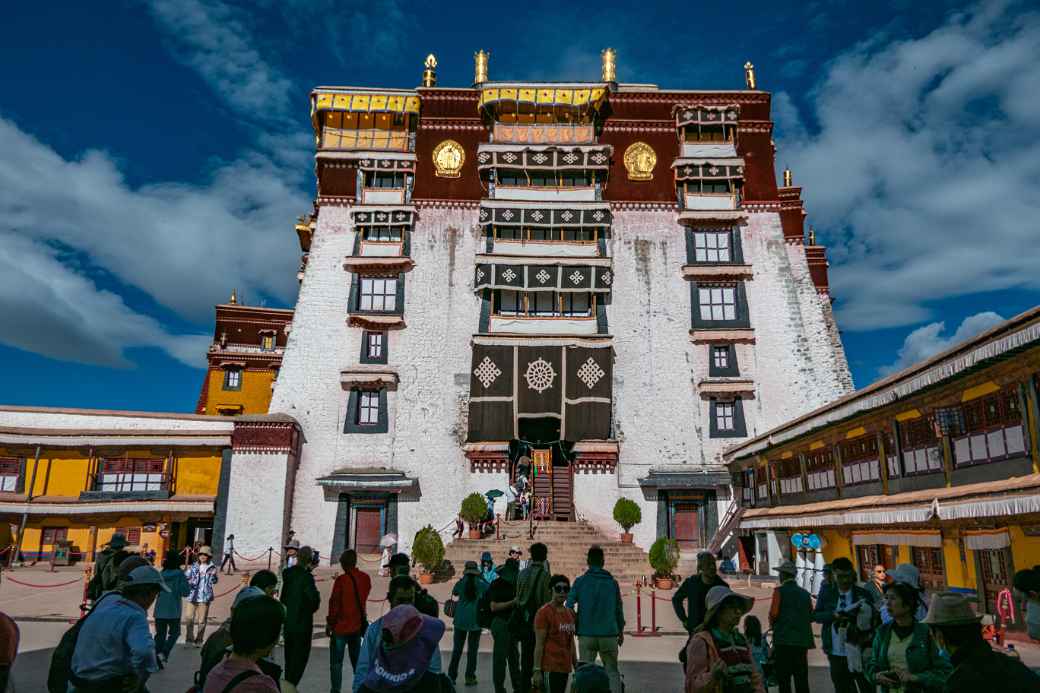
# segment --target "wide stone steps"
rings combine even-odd
[[[466,560],[478,561],[483,551],[489,551],[497,565],[505,563],[510,545],[522,547],[525,559],[529,557],[529,546],[538,540],[547,546],[551,570],[573,578],[587,570],[586,555],[591,545],[599,545],[604,551],[606,568],[621,584],[631,584],[652,572],[645,551],[631,544],[622,544],[615,538],[606,536],[592,526],[583,523],[556,521],[544,521],[536,523],[534,539],[529,539],[529,524],[525,521],[502,522],[499,540],[492,537],[476,540],[461,539],[453,541],[445,547],[445,559],[452,563],[455,573],[460,574]]]

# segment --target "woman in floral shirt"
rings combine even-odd
[[[212,552],[210,546],[203,546],[199,549],[197,562],[193,563],[185,572],[189,587],[187,617],[187,626],[186,641],[200,648],[204,640],[209,608],[214,598],[214,586],[218,581],[218,568],[211,562]],[[197,633],[195,629],[195,623],[199,624]]]

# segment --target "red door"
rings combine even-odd
[[[369,554],[380,552],[379,544],[381,537],[381,514],[379,508],[357,508],[356,513],[355,549],[358,553]]]
[[[674,507],[674,537],[682,549],[689,549],[700,548],[700,539],[698,521],[698,505],[691,503],[677,503]]]
[[[940,592],[946,590],[946,583],[942,553],[942,549],[927,547],[911,547],[911,553],[912,563],[919,568],[922,586],[930,592]]]

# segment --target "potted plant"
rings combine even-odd
[[[484,497],[480,494],[474,492],[467,496],[463,501],[461,506],[460,515],[467,523],[469,527],[469,538],[472,540],[479,540],[482,536],[478,525],[485,517],[487,510],[487,503]]]
[[[433,583],[433,573],[440,568],[444,558],[444,544],[439,534],[430,524],[418,530],[414,538],[412,548],[413,558],[423,567],[424,572],[420,574],[420,583],[425,584]]]
[[[649,553],[649,562],[654,571],[654,581],[657,588],[663,590],[669,590],[674,587],[673,572],[679,561],[679,548],[676,540],[665,537],[661,537],[654,542]]]
[[[621,542],[631,544],[633,540],[633,536],[630,532],[631,528],[641,521],[641,510],[638,504],[627,498],[619,498],[616,503],[613,510],[613,518],[624,530],[621,536]]]

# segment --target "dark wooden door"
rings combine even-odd
[[[919,569],[922,586],[930,593],[945,591],[946,587],[946,580],[941,548],[921,547],[911,547],[911,562]]]
[[[980,576],[978,582],[982,592],[982,602],[985,613],[996,614],[996,597],[1000,591],[1010,588],[1012,579],[1010,551],[1003,547],[1002,549],[984,549],[975,551],[977,557]]]
[[[700,547],[700,537],[698,512],[700,507],[693,503],[676,503],[674,507],[674,537],[682,549],[694,549]]]
[[[355,550],[359,553],[380,553],[379,543],[381,538],[381,513],[379,508],[369,508],[363,507],[356,510],[355,534]]]
[[[859,561],[860,581],[867,582],[874,578],[873,571],[874,567],[879,564],[883,565],[888,571],[895,567],[896,547],[885,545],[859,545],[856,550]]]

